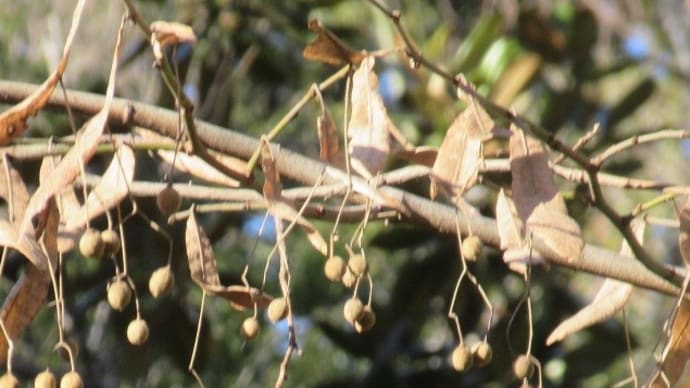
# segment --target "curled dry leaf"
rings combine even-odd
[[[13,286],[5,299],[0,313],[0,317],[3,321],[8,334],[13,341],[18,339],[26,328],[31,323],[43,306],[50,288],[50,281],[46,278],[47,273],[33,266],[28,266],[17,282]],[[0,335],[0,363],[4,363],[6,360],[8,348],[7,340],[4,335]]]
[[[203,289],[210,294],[222,297],[228,300],[233,308],[239,309],[252,308],[254,300],[262,308],[266,308],[272,299],[270,295],[266,294],[255,288],[235,285],[227,286],[221,285],[216,265],[216,261],[210,241],[203,229],[198,223],[193,210],[187,220],[185,234],[185,238],[188,262],[191,277],[193,281]]]
[[[162,50],[169,45],[176,45],[182,43],[196,43],[196,37],[191,27],[181,23],[164,21],[160,20],[152,22],[150,26],[151,34],[151,42],[156,60],[162,60],[163,56]]]
[[[651,377],[646,387],[656,388],[675,387],[683,373],[687,363],[690,358],[690,301],[683,299],[673,320],[670,337],[662,356],[661,364]]]
[[[240,186],[240,182],[229,177],[197,156],[179,153],[179,151],[176,156],[174,151],[160,150],[156,152],[159,157],[168,164],[172,165],[174,159],[175,170],[188,174],[204,181],[228,187],[236,188]],[[237,169],[238,175],[243,173],[241,168],[245,165],[243,161],[220,154],[215,154],[214,158],[233,169]]]
[[[116,42],[104,104],[101,110],[84,125],[84,129],[78,134],[74,145],[55,168],[52,174],[43,181],[31,197],[22,221],[19,234],[34,234],[34,225],[37,216],[44,212],[50,200],[70,186],[79,175],[81,166],[86,165],[95,153],[106,124],[113,98],[118,58],[122,42],[123,30],[123,23],[121,23]]]
[[[30,197],[28,190],[19,172],[14,168],[6,154],[0,160],[0,174],[5,177],[0,183],[0,198],[4,199],[7,204],[9,204],[8,211],[10,214],[10,222],[13,223],[20,221],[22,218]]]
[[[378,92],[378,80],[373,70],[375,62],[374,57],[367,57],[353,76],[351,99],[352,113],[348,124],[349,152],[353,169],[362,176],[369,177],[382,171],[385,166],[387,158],[391,149],[390,134],[398,129],[391,129],[394,125],[389,118],[381,97]]]
[[[17,340],[44,306],[50,287],[50,281],[49,272],[42,270],[35,266],[29,265],[20,278],[13,286],[5,300],[0,311],[0,319],[2,319],[9,336],[13,340]],[[45,256],[35,258],[36,261],[46,262],[50,261],[52,270],[57,268],[57,229],[59,221],[59,215],[55,203],[51,201],[44,230],[41,239],[45,251],[32,251],[37,255],[45,254]],[[8,342],[3,334],[0,338],[0,363],[5,362],[8,348]]]
[[[61,211],[62,217],[58,235],[60,252],[64,253],[73,249],[84,231],[87,220],[92,220],[118,204],[128,195],[129,187],[133,179],[135,167],[135,159],[133,150],[125,144],[119,146],[110,164],[102,176],[98,184],[92,189],[87,198],[87,204],[79,205],[73,189],[69,187],[62,191],[59,196],[62,207]]]
[[[354,50],[341,41],[335,34],[323,26],[323,24],[317,19],[309,20],[308,29],[318,34],[316,39],[309,43],[303,51],[303,55],[306,59],[325,63],[334,66],[339,66],[348,63],[352,65],[357,65],[361,63],[365,56],[363,52]]]
[[[454,198],[460,195],[474,184],[477,179],[480,165],[482,161],[482,141],[489,137],[494,127],[493,121],[483,108],[471,97],[468,106],[463,112],[458,115],[447,131],[432,169],[432,179],[430,193],[432,199],[436,197],[439,189]]]
[[[198,224],[194,211],[192,211],[186,222],[185,237],[186,247],[190,274],[193,281],[203,288],[207,286],[216,286],[220,285],[220,281],[216,265],[216,261],[211,244],[207,236],[202,227]]]
[[[28,118],[37,114],[38,111],[44,107],[64,72],[66,68],[72,43],[77,31],[84,6],[86,0],[79,0],[74,10],[71,25],[63,50],[63,54],[55,70],[40,86],[36,91],[16,105],[1,114],[0,115],[0,145],[4,145],[10,142],[14,137],[19,136],[26,130]]]
[[[269,142],[264,138],[262,136],[261,143],[261,152],[260,156],[262,169],[264,173],[264,178],[263,193],[265,198],[270,201],[275,200],[280,200],[281,196],[282,186],[279,174],[275,164],[275,159],[271,151]]]
[[[127,145],[122,144],[118,148],[112,159],[110,164],[95,187],[89,193],[86,204],[80,208],[79,212],[75,214],[67,220],[68,226],[81,226],[87,223],[87,219],[92,219],[102,214],[115,206],[123,200],[127,195],[129,191],[129,186],[132,182],[135,169],[135,158],[133,150]]]
[[[497,225],[500,241],[500,247],[503,252],[503,259],[510,269],[521,274],[526,273],[527,265],[544,264],[544,259],[539,253],[533,250],[531,252],[527,243],[523,237],[523,225],[517,214],[513,201],[505,195],[505,192],[501,189],[498,195],[496,206],[496,215]]]
[[[288,221],[289,222],[295,221],[305,232],[310,242],[315,249],[324,255],[327,253],[327,244],[319,232],[313,227],[309,221],[299,215],[297,211],[284,201],[281,193],[282,187],[277,169],[275,165],[275,160],[271,152],[269,143],[262,137],[261,162],[262,168],[265,177],[263,189],[264,196],[268,204],[268,211],[276,218],[276,222]]]
[[[624,307],[631,295],[633,288],[631,284],[623,282],[613,279],[607,278],[602,285],[592,302],[567,319],[557,326],[547,338],[546,343],[548,345],[561,341],[574,333],[601,322],[613,316]],[[645,227],[645,223],[637,219],[632,226],[636,237],[638,241],[642,241]],[[624,240],[621,247],[620,252],[622,256],[635,257],[629,246]]]
[[[340,145],[335,123],[332,117],[328,111],[324,109],[321,115],[317,119],[317,131],[320,148],[320,159],[331,164],[337,168],[344,169],[345,165],[345,157]]]
[[[580,257],[584,244],[579,226],[568,214],[564,200],[553,181],[552,172],[548,164],[548,159],[543,147],[539,141],[525,134],[521,129],[513,127],[510,139],[510,159],[511,163],[513,199],[519,216],[525,224],[525,235],[540,241],[551,249],[552,253],[565,260],[574,261]]]
[[[406,149],[395,152],[395,156],[404,160],[431,168],[435,163],[437,158],[438,152],[438,148],[431,146],[419,146],[411,149]]]
[[[679,247],[680,253],[687,267],[690,266],[690,196],[685,196],[683,206],[677,211],[680,225],[679,228]]]

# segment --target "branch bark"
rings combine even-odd
[[[678,287],[651,272],[635,259],[622,256],[615,252],[587,244],[581,259],[573,263],[559,259],[559,255],[547,247],[535,244],[535,248],[541,251],[552,264],[605,277],[617,279],[637,286],[670,294],[678,295]],[[400,217],[401,221],[430,227],[442,233],[455,234],[456,209],[451,206],[430,200],[390,186],[379,187],[380,193],[401,203],[409,210],[409,214]],[[177,137],[178,119],[177,112],[146,104],[122,99],[114,99],[108,119],[114,124],[132,124],[148,128],[172,138]],[[198,140],[211,149],[247,160],[259,146],[259,139],[238,132],[197,120]],[[313,185],[324,171],[332,171],[331,177],[345,173],[321,162],[307,157],[274,144],[272,151],[276,158],[276,166],[280,174],[308,185]],[[61,93],[54,93],[48,101],[49,107],[64,107],[67,103],[74,110],[91,116],[99,111],[104,103],[101,95],[68,90],[66,102]],[[461,233],[467,234],[466,225],[470,225],[473,233],[488,244],[498,248],[499,238],[495,220],[481,216],[464,221],[460,212]],[[36,89],[37,85],[0,80],[0,102],[10,104],[20,101]],[[682,276],[685,271],[680,267],[667,266],[668,270]],[[353,181],[366,184],[362,179],[353,177]]]

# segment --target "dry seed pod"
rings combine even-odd
[[[34,388],[56,388],[57,382],[55,375],[47,368],[41,372],[35,377],[34,382]]]
[[[350,288],[354,287],[357,281],[357,276],[353,274],[353,272],[347,267],[342,277],[341,282],[346,288]]]
[[[258,334],[260,330],[259,322],[258,322],[257,318],[253,317],[247,317],[243,322],[241,328],[241,333],[243,337],[247,340],[251,340],[255,338]]]
[[[345,319],[352,324],[362,316],[364,309],[362,302],[356,297],[352,297],[345,303],[343,311]]]
[[[357,333],[362,333],[371,329],[375,325],[376,321],[376,316],[373,310],[370,305],[365,305],[363,309],[362,315],[354,323],[354,328]]]
[[[455,370],[459,372],[463,372],[471,368],[473,362],[473,358],[472,353],[469,347],[459,344],[454,350],[451,356],[451,360],[452,366]]]
[[[121,279],[118,279],[113,282],[109,284],[107,292],[107,299],[109,304],[114,310],[119,311],[123,311],[127,307],[130,302],[132,295],[131,289],[126,281]]]
[[[157,298],[166,292],[171,288],[174,283],[174,278],[170,266],[166,265],[155,270],[150,277],[148,286],[151,293],[154,298]]]
[[[10,372],[1,375],[0,378],[0,388],[19,388],[20,386],[18,379]]]
[[[482,367],[487,365],[491,361],[492,357],[492,348],[487,342],[483,341],[473,345],[471,350],[474,358],[474,362],[478,367]]]
[[[77,371],[71,371],[62,376],[60,383],[60,388],[83,388],[84,384],[82,379],[80,375]]]
[[[324,267],[324,271],[325,275],[330,281],[335,282],[340,282],[346,270],[346,265],[343,259],[339,256],[332,256],[326,260]]]
[[[159,209],[164,215],[168,216],[178,211],[181,205],[181,198],[179,194],[175,188],[169,183],[165,188],[158,193],[156,201],[157,205]]]
[[[516,377],[521,380],[530,377],[533,371],[533,366],[530,357],[526,354],[520,354],[515,360],[513,364],[513,372]]]
[[[356,277],[362,276],[366,275],[367,269],[368,271],[368,266],[366,261],[363,255],[359,254],[355,254],[349,257],[348,263],[348,267]]]
[[[127,338],[130,343],[138,346],[143,344],[147,341],[149,334],[149,329],[147,324],[145,320],[140,318],[136,318],[130,322],[127,328]]]
[[[117,232],[111,229],[101,231],[101,239],[103,243],[104,247],[103,257],[111,257],[118,253],[121,245],[121,241]]]
[[[477,236],[471,235],[464,239],[461,246],[462,252],[465,259],[469,261],[476,261],[480,254],[483,246],[481,239]]]
[[[280,297],[271,301],[267,309],[268,318],[273,324],[283,319],[287,316],[288,311],[288,307],[285,298]]]
[[[83,256],[97,259],[102,257],[104,250],[104,245],[103,241],[101,237],[101,232],[93,228],[89,228],[84,231],[79,241],[79,249]]]

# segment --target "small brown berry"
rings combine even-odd
[[[513,372],[516,377],[521,380],[530,377],[533,371],[533,366],[530,357],[526,354],[520,354],[515,360],[513,364]]]
[[[492,350],[491,345],[484,341],[482,341],[473,345],[471,349],[473,354],[474,362],[478,367],[482,367],[487,365],[491,361],[492,357]]]
[[[255,338],[258,334],[260,330],[259,322],[258,322],[257,318],[253,317],[247,317],[243,322],[241,328],[241,333],[243,337],[247,340],[251,340]]]
[[[480,254],[483,246],[483,244],[480,238],[474,235],[470,235],[462,241],[461,248],[464,258],[469,261],[476,261]]]
[[[268,318],[271,322],[275,323],[283,319],[287,316],[288,311],[288,307],[285,298],[280,297],[271,301],[267,309]]]
[[[111,257],[118,253],[121,246],[121,242],[118,233],[112,229],[108,229],[101,232],[101,240],[103,241],[104,247],[103,257]]]
[[[34,388],[57,388],[57,381],[55,376],[50,370],[46,368],[46,369],[35,376],[34,383]]]
[[[324,271],[325,275],[330,281],[335,282],[340,282],[346,270],[346,265],[342,257],[338,256],[332,256],[326,260],[324,267]]]
[[[82,379],[80,375],[77,371],[71,371],[62,376],[60,383],[60,388],[83,388],[84,384]]]
[[[452,366],[455,370],[459,372],[463,372],[471,368],[473,361],[473,357],[470,348],[461,344],[456,347],[453,352],[451,356],[451,360]]]
[[[159,209],[164,215],[168,216],[178,211],[181,205],[181,198],[179,194],[175,188],[169,183],[165,188],[158,193],[156,201],[157,205]]]
[[[0,388],[19,388],[20,386],[18,379],[10,372],[1,375],[0,378]]]
[[[376,321],[376,316],[373,310],[370,305],[365,305],[363,309],[362,315],[354,323],[354,328],[357,333],[362,333],[370,330],[375,325]]]
[[[104,250],[104,246],[100,231],[93,228],[89,228],[84,231],[79,241],[79,249],[83,256],[98,259],[102,257]]]
[[[130,322],[127,328],[127,338],[130,343],[138,346],[143,344],[147,341],[149,334],[149,329],[147,324],[145,320],[140,318],[136,318]]]
[[[148,286],[151,293],[154,298],[157,298],[165,293],[172,287],[174,283],[174,278],[170,266],[166,265],[157,269],[152,273],[150,277]]]
[[[368,271],[368,266],[366,261],[363,255],[359,254],[355,254],[349,257],[348,263],[348,267],[356,277],[362,276],[366,275],[367,269]]]
[[[353,274],[353,272],[348,268],[347,267],[342,277],[341,282],[346,288],[350,288],[354,287],[357,281],[357,276]]]
[[[345,303],[343,311],[345,319],[352,324],[362,316],[364,309],[362,302],[356,297],[352,297]]]
[[[113,282],[109,284],[107,292],[107,299],[109,304],[114,310],[118,311],[122,311],[129,305],[132,295],[131,289],[126,281],[121,279],[118,279]]]

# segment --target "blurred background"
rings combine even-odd
[[[463,74],[487,97],[528,117],[572,144],[598,122],[601,129],[582,151],[591,156],[634,134],[687,126],[690,116],[688,86],[690,71],[690,2],[670,1],[491,1],[386,1],[403,12],[401,21],[426,57],[453,74]],[[364,243],[374,282],[373,304],[378,320],[373,330],[359,336],[342,317],[342,305],[352,292],[322,276],[324,259],[312,250],[299,232],[288,237],[288,253],[292,261],[292,287],[301,355],[293,358],[286,387],[381,387],[518,386],[511,373],[512,358],[526,349],[527,325],[523,308],[507,333],[508,323],[526,289],[521,277],[508,271],[496,250],[488,249],[471,269],[488,294],[496,314],[487,335],[495,355],[490,365],[461,374],[452,369],[447,358],[458,340],[447,312],[460,268],[457,238],[410,225],[370,223],[365,230]],[[302,50],[314,37],[306,23],[315,17],[353,48],[373,51],[401,46],[392,21],[365,0],[297,0],[272,2],[255,0],[208,0],[134,1],[145,20],[174,20],[192,25],[199,43],[178,48],[173,59],[184,79],[185,91],[195,104],[198,118],[256,136],[266,133],[302,96],[312,84],[323,80],[338,69],[303,59]],[[75,253],[65,259],[65,290],[68,337],[80,347],[77,366],[89,387],[186,387],[195,384],[188,370],[202,293],[189,279],[180,223],[166,227],[175,239],[173,266],[177,281],[172,293],[154,301],[147,290],[148,275],[167,260],[167,242],[136,218],[125,225],[131,275],[139,288],[142,311],[151,328],[151,340],[141,348],[128,345],[125,336],[126,325],[134,316],[133,305],[121,313],[112,311],[105,300],[105,286],[113,271],[111,263],[87,261]],[[555,268],[534,270],[531,288],[534,313],[533,355],[541,362],[545,387],[609,387],[629,378],[629,357],[643,382],[654,365],[654,352],[663,336],[662,327],[674,303],[673,299],[639,289],[625,310],[633,352],[627,352],[622,315],[547,348],[544,343],[552,328],[592,299],[602,279]],[[266,387],[274,384],[288,340],[284,324],[272,325],[263,318],[259,339],[245,343],[238,328],[249,312],[235,312],[223,299],[209,298],[206,305],[196,367],[206,386]],[[463,107],[451,85],[423,68],[412,68],[403,54],[392,54],[377,61],[380,90],[391,118],[402,132],[417,145],[439,145],[449,125]],[[54,67],[61,53],[74,2],[13,1],[0,7],[0,78],[40,83]],[[246,264],[250,265],[249,280],[258,285],[272,242],[270,229],[256,236],[264,214],[210,214],[200,218],[213,243],[223,284],[237,284]],[[104,93],[116,31],[124,6],[118,1],[88,3],[64,79],[66,87]],[[611,160],[603,170],[615,175],[688,185],[689,143],[675,139],[638,147]],[[147,38],[133,26],[128,29],[116,87],[119,96],[172,108],[174,103],[155,70]],[[58,337],[53,306],[43,310],[16,347],[13,371],[26,382],[46,366],[63,373],[68,366],[52,349]],[[615,228],[584,200],[582,186],[559,180],[572,215],[581,223],[587,241],[617,251],[621,240]],[[478,342],[487,332],[488,313],[476,289],[464,281],[455,307],[467,342]],[[315,121],[320,107],[312,102],[276,138],[283,146],[319,158]],[[680,265],[676,229],[650,224],[644,243],[658,260]],[[71,134],[65,112],[49,111],[31,120],[30,137]],[[627,212],[659,192],[611,188],[605,191],[618,211]],[[496,185],[507,183],[499,174],[468,194],[485,215],[493,215]],[[166,170],[150,154],[139,154],[136,179],[160,182]],[[324,92],[324,99],[342,132],[345,81]],[[0,295],[5,295],[24,266],[23,258],[11,254],[0,282]],[[140,200],[142,210],[162,223],[153,199]],[[36,182],[37,161],[20,165],[26,180]],[[420,179],[403,186],[426,197],[428,180]],[[656,218],[674,219],[673,206],[661,206],[650,213]],[[504,145],[487,143],[487,157],[506,157]],[[269,292],[279,294],[276,264],[269,270]],[[348,242],[357,226],[344,224],[338,232]],[[316,226],[327,236],[333,224],[321,220]],[[106,156],[91,167],[96,171],[110,159]],[[403,166],[405,162],[392,160],[388,169]]]

